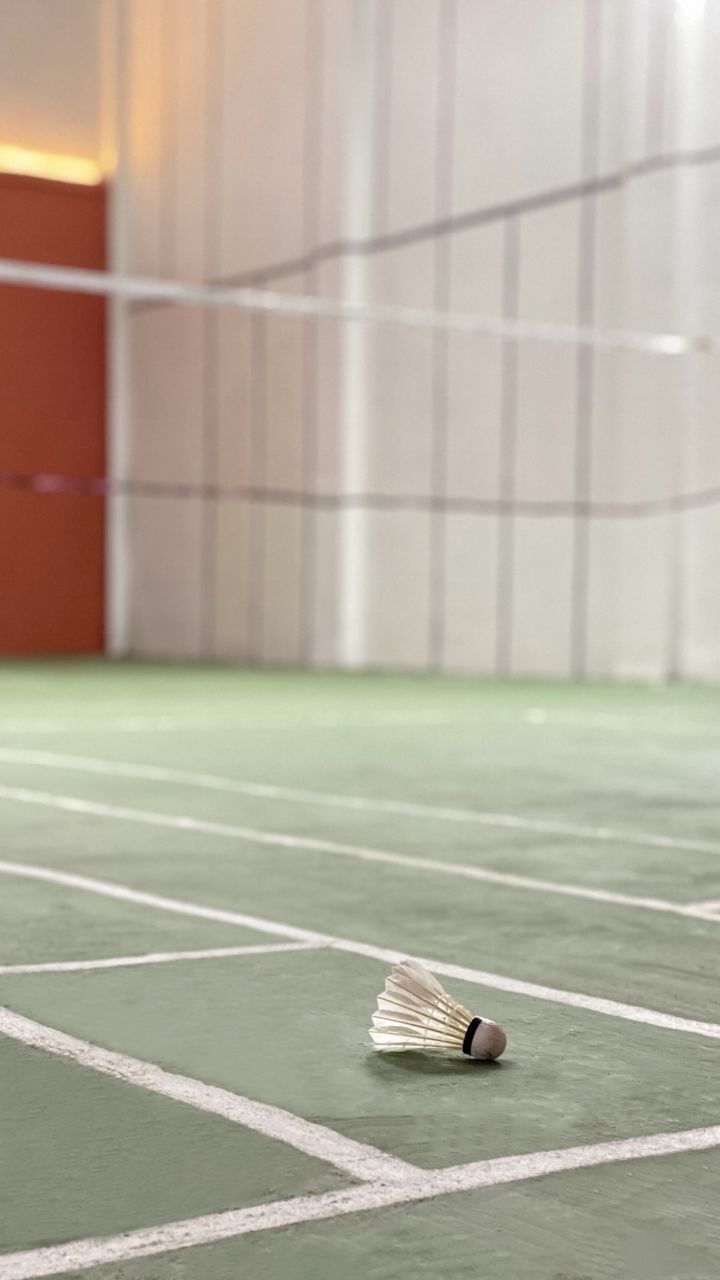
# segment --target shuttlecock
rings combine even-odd
[[[372,1018],[370,1033],[375,1049],[382,1051],[422,1050],[438,1052],[461,1051],[474,1059],[489,1060],[498,1058],[506,1047],[506,1033],[497,1023],[474,1015],[448,995],[435,977],[416,961],[407,960],[398,964],[387,977],[384,990],[378,997],[378,1007]]]

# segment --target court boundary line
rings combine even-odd
[[[305,1195],[239,1209],[228,1210],[104,1237],[92,1237],[0,1255],[0,1280],[34,1280],[74,1270],[81,1270],[234,1239],[243,1235],[433,1199],[457,1193],[531,1180],[559,1173],[717,1148],[720,1144],[720,1125],[507,1157],[502,1157],[436,1170],[418,1170],[404,1182],[388,1185],[375,1182],[313,1195]]]
[[[114,777],[126,777],[182,784],[224,793],[365,812],[382,812],[405,816],[520,830],[570,838],[581,838],[660,849],[671,849],[720,855],[720,843],[648,832],[634,832],[618,828],[488,811],[455,806],[431,805],[418,802],[317,791],[274,784],[232,779],[222,775],[175,769],[170,767],[110,761],[96,757],[78,756],[66,753],[0,747],[0,759],[10,763],[29,764]]]
[[[329,729],[379,729],[387,727],[477,727],[477,722],[467,716],[428,711],[424,712],[394,711],[357,719],[330,712],[303,719],[272,721],[258,719],[232,720],[204,717],[149,716],[135,715],[83,720],[40,716],[25,718],[10,716],[0,718],[0,735],[63,734],[134,734],[173,732],[180,728],[190,731],[251,730],[279,731]],[[713,726],[701,725],[684,728],[648,723],[638,716],[608,713],[580,714],[531,707],[519,710],[512,720],[513,724],[560,726],[579,729],[588,728],[628,732],[636,731],[661,735],[666,740],[711,731]]]
[[[128,715],[106,719],[89,719],[81,722],[60,717],[33,717],[24,720],[18,717],[0,718],[0,734],[65,733],[85,734],[175,732],[178,728],[193,731],[213,731],[235,728],[286,732],[292,730],[352,728],[350,729],[371,729],[391,727],[403,727],[472,726],[473,722],[466,718],[449,716],[444,713],[422,712],[401,712],[375,713],[372,718],[354,719],[333,712],[311,718],[277,722],[259,720],[232,721],[206,717],[189,717]]]
[[[246,956],[272,954],[321,949],[323,944],[310,942],[290,942],[274,944],[254,944],[232,947],[156,952],[89,959],[12,964],[0,964],[0,976],[10,976],[43,973],[59,973],[89,971],[172,963],[193,960],[235,958]]]
[[[0,873],[39,880],[175,913],[253,929],[258,932],[316,943],[334,950],[396,965],[407,957],[409,951],[399,951],[313,931],[278,921],[164,896],[76,873],[64,872],[29,864],[0,860]],[[720,1039],[720,1024],[704,1022],[613,1000],[543,985],[421,956],[417,958],[432,972],[474,985],[567,1006],[668,1030],[692,1034],[711,1039]]]
[[[391,1183],[405,1179],[416,1167],[403,1160],[276,1106],[251,1099],[227,1089],[178,1073],[167,1071],[159,1065],[102,1047],[0,1006],[0,1034],[24,1045],[76,1063],[99,1073],[206,1113],[212,1114],[289,1146],[363,1182]]]
[[[417,872],[460,878],[511,890],[528,891],[636,910],[646,910],[713,924],[719,923],[717,914],[695,904],[674,903],[664,899],[642,897],[559,881],[553,881],[461,863],[381,850],[314,837],[300,836],[195,817],[109,804],[64,794],[0,785],[0,800],[37,805],[73,813],[208,835],[276,848],[344,857],[362,862],[388,865]]]

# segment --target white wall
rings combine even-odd
[[[720,596],[712,590],[720,516],[712,501],[682,514],[668,500],[720,485],[718,359],[475,337],[158,307],[132,314],[133,476],[142,489],[132,504],[131,646],[139,653],[565,676],[720,677]],[[127,0],[130,51],[125,89],[130,134],[127,199],[131,270],[193,279],[252,280],[284,291],[612,328],[696,331],[717,329],[719,290],[713,215],[720,176],[720,13],[697,0]],[[220,486],[221,494],[202,497],[197,485]],[[146,488],[175,484],[176,497]]]
[[[101,40],[102,0],[0,0],[0,144],[50,151],[92,159],[99,159],[101,144]]]

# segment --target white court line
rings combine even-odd
[[[636,846],[720,855],[720,843],[710,841],[645,832],[634,832],[623,829],[449,806],[438,806],[415,802],[317,791],[234,779],[221,775],[179,770],[160,766],[109,761],[94,757],[80,757],[70,754],[0,747],[0,760],[93,773],[114,777],[126,777],[176,783],[232,794],[366,812],[375,812],[525,831],[556,836],[629,844]]]
[[[187,1105],[197,1110],[213,1114],[290,1146],[362,1181],[383,1182],[406,1180],[415,1167],[364,1143],[345,1137],[326,1127],[304,1119],[275,1106],[259,1102],[195,1079],[166,1071],[158,1065],[97,1046],[4,1008],[0,1007],[0,1034],[27,1045],[73,1061],[95,1071]]]
[[[682,725],[654,720],[632,714],[610,713],[576,713],[531,706],[523,712],[522,719],[526,724],[552,727],[557,726],[572,728],[594,728],[636,733],[647,737],[668,739],[703,736],[710,736],[714,742],[717,736],[717,726],[706,719],[692,721],[686,719]]]
[[[174,717],[126,716],[128,717],[110,717],[94,720],[84,720],[80,718],[66,719],[55,717],[33,717],[26,719],[14,717],[0,718],[0,733],[13,733],[94,732],[116,731],[123,732],[147,732],[151,730],[174,730],[184,726],[198,728],[205,727],[205,721],[189,722],[181,721]]]
[[[134,734],[173,732],[177,730],[241,732],[247,730],[281,731],[315,729],[363,729],[422,726],[436,727],[481,728],[491,724],[519,723],[532,725],[618,730],[668,738],[716,734],[714,726],[705,722],[687,727],[669,726],[640,718],[609,713],[583,714],[566,713],[531,707],[512,715],[479,713],[474,717],[449,715],[445,712],[421,711],[377,712],[370,717],[352,718],[343,713],[329,712],[292,720],[274,721],[259,719],[226,718],[131,715],[91,719],[51,717],[0,717],[0,734],[64,733],[69,734]]]
[[[184,728],[195,730],[221,726],[216,721],[198,719],[183,720],[170,716],[149,717],[145,716],[123,716],[92,720],[66,719],[56,717],[8,718],[0,718],[0,734],[67,733],[103,733],[107,732],[130,733],[139,733],[173,731]]]
[[[407,958],[407,951],[398,951],[327,934],[321,934],[296,926],[225,909],[185,901],[78,874],[20,863],[0,861],[0,873],[34,879],[170,912],[253,929],[258,932],[287,937],[393,965]],[[432,972],[476,985],[670,1030],[720,1040],[720,1024],[703,1022],[599,997],[546,986],[424,957],[416,957]]]
[[[673,903],[663,899],[628,895],[611,891],[495,871],[471,865],[396,853],[312,837],[305,837],[195,818],[188,815],[176,815],[106,804],[74,797],[22,788],[0,786],[0,799],[43,806],[69,812],[216,836],[279,848],[317,852],[373,863],[387,864],[409,870],[455,877],[525,891],[531,891],[638,910],[648,910],[718,924],[718,915],[695,905]]]
[[[257,944],[233,947],[167,952],[157,952],[126,956],[109,957],[99,959],[0,965],[0,975],[76,972],[172,963],[189,960],[215,959],[319,949],[321,944],[306,942],[276,944]]]
[[[368,729],[391,727],[406,727],[427,725],[432,727],[475,726],[477,722],[469,717],[451,717],[447,713],[418,711],[396,712],[388,711],[357,718],[334,712],[315,714],[311,717],[280,721],[209,718],[205,717],[145,716],[137,715],[91,719],[74,718],[64,719],[56,717],[0,718],[0,733],[22,734],[31,733],[149,733],[182,730],[232,731],[255,730],[281,731],[331,728]]]
[[[572,1170],[716,1148],[720,1145],[720,1126],[702,1128],[483,1161],[436,1171],[420,1171],[396,1185],[371,1184],[205,1215],[108,1237],[92,1237],[0,1256],[0,1280],[32,1280],[102,1265],[117,1264],[136,1259],[236,1238],[244,1235],[437,1198],[444,1195],[521,1182]]]

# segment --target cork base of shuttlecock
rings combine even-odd
[[[474,1059],[487,1061],[494,1060],[500,1057],[506,1048],[507,1040],[506,1034],[501,1026],[489,1020],[479,1020],[473,1032],[468,1046],[463,1051]]]

